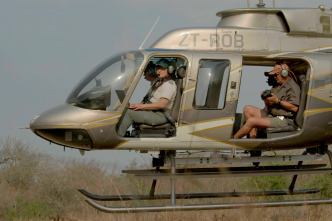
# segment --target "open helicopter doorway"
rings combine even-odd
[[[266,90],[269,90],[273,87],[279,87],[275,81],[273,76],[268,76],[267,73],[273,70],[274,66],[277,62],[285,63],[290,67],[290,71],[289,75],[299,86],[301,94],[297,112],[294,113],[292,121],[288,126],[276,128],[270,128],[258,130],[258,138],[272,138],[286,136],[299,132],[303,125],[303,113],[305,109],[306,99],[306,93],[307,89],[306,78],[309,68],[307,61],[296,59],[285,59],[281,60],[269,61],[270,60],[254,61],[252,60],[248,61],[244,60],[244,65],[242,71],[241,81],[235,120],[233,131],[233,135],[244,125],[245,121],[243,114],[243,108],[247,105],[251,105],[263,109],[265,106],[264,102],[261,97],[261,93]],[[263,65],[256,65],[260,63]]]
[[[127,130],[125,137],[138,138],[162,138],[171,137],[176,135],[176,127],[175,125],[178,120],[180,104],[184,85],[183,82],[183,78],[185,77],[187,62],[183,57],[174,56],[159,56],[157,57],[153,57],[149,59],[143,69],[143,72],[129,101],[129,107],[128,109],[133,109],[130,104],[137,104],[135,103],[147,104],[156,103],[157,96],[164,96],[168,94],[164,92],[175,87],[174,94],[165,108],[161,110],[147,109],[133,111],[144,111],[145,113],[137,116],[133,123]],[[162,80],[158,79],[160,77],[157,73],[157,66],[161,65],[160,61],[165,61],[167,64],[167,69],[168,77]],[[156,123],[151,116],[155,112],[165,117],[167,121],[166,123]],[[128,110],[126,110],[118,123],[120,128],[123,119],[126,115]],[[168,86],[163,87],[164,84],[172,85],[172,88]],[[164,89],[157,89],[162,87]],[[167,99],[166,97],[161,97]]]
[[[242,69],[241,83],[240,86],[238,101],[236,112],[236,118],[234,126],[233,135],[241,128],[245,122],[243,114],[243,108],[247,105],[251,105],[263,109],[264,107],[264,102],[261,98],[261,92],[272,87],[269,86],[267,80],[269,79],[264,74],[264,72],[270,72],[273,68],[273,66],[260,66],[244,65]]]
[[[271,85],[270,87],[267,82],[268,78],[264,76],[264,72],[268,72],[272,70],[274,66],[243,66],[242,73],[241,81],[240,90],[237,108],[236,113],[243,113],[243,108],[247,105],[249,104],[257,107],[264,108],[264,103],[261,98],[260,96],[261,92],[267,89],[271,89]]]

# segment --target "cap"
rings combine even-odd
[[[270,72],[267,74],[271,75],[275,75],[276,73],[280,73],[283,69],[287,69],[285,70],[289,71],[289,66],[288,68],[287,64],[283,63],[277,63],[274,67],[274,69]]]
[[[164,68],[168,68],[169,67],[169,63],[167,59],[161,59],[157,62],[156,67],[159,66],[163,67]]]

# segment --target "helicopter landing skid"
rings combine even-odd
[[[332,199],[323,199],[307,200],[285,201],[272,201],[252,203],[242,203],[220,204],[214,204],[192,205],[171,205],[167,206],[145,207],[130,207],[132,208],[124,207],[107,207],[96,202],[96,201],[89,199],[85,200],[93,207],[103,212],[113,213],[117,213],[152,212],[156,212],[179,211],[202,210],[228,209],[232,209],[247,208],[253,207],[251,208],[266,207],[277,207],[294,206],[313,205],[328,204],[332,204]]]
[[[322,191],[318,188],[304,189],[294,190],[295,183],[298,175],[303,174],[319,174],[332,173],[332,168],[323,168],[327,164],[316,164],[302,165],[303,161],[299,161],[297,165],[275,166],[245,167],[200,168],[180,169],[175,170],[175,153],[171,151],[168,155],[171,162],[171,169],[164,169],[160,170],[158,166],[155,170],[125,170],[124,173],[129,173],[141,178],[149,179],[153,179],[150,193],[145,195],[97,195],[82,189],[78,191],[88,198],[86,201],[93,207],[101,211],[110,213],[139,212],[185,211],[196,210],[231,209],[254,207],[273,207],[296,206],[309,205],[332,204],[332,198],[324,199],[289,200],[285,201],[274,201],[242,203],[199,204],[185,205],[176,205],[176,199],[183,199],[215,198],[236,197],[278,196],[287,195],[313,194]],[[269,191],[237,192],[195,193],[189,193],[175,194],[175,181],[180,178],[218,178],[233,177],[256,176],[273,176],[276,175],[293,175],[292,182],[287,190]],[[95,201],[117,201],[164,200],[170,198],[170,205],[162,206],[126,207],[109,207],[101,204]],[[155,194],[155,187],[158,179],[170,179],[171,183],[171,194]],[[331,162],[332,154],[328,149],[324,154],[328,155]],[[305,155],[309,152],[305,151],[302,155]]]

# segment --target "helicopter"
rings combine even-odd
[[[107,59],[88,73],[73,89],[65,103],[38,115],[30,123],[30,129],[37,135],[53,143],[83,151],[108,150],[135,150],[145,153],[155,153],[159,156],[153,158],[152,163],[156,170],[122,171],[143,178],[153,179],[150,195],[99,196],[80,189],[80,192],[89,198],[87,202],[97,209],[106,212],[137,212],[206,209],[237,208],[248,204],[175,205],[176,198],[209,198],[230,196],[236,193],[182,194],[175,194],[175,180],[179,178],[194,177],[200,178],[234,176],[293,175],[293,180],[288,190],[279,192],[265,190],[262,195],[314,193],[318,189],[294,190],[297,175],[304,174],[332,173],[332,168],[318,168],[320,164],[302,165],[303,161],[321,160],[326,153],[332,163],[332,154],[328,148],[332,141],[332,11],[321,6],[316,9],[281,9],[255,8],[226,10],[216,13],[221,19],[215,28],[184,28],[172,30],[162,36],[148,48],[119,53]],[[291,125],[278,128],[268,128],[261,131],[256,139],[234,139],[234,134],[246,123],[243,114],[237,111],[243,80],[245,67],[259,67],[272,68],[278,61],[288,65],[292,71],[301,91],[299,108],[294,119],[295,126]],[[118,128],[124,115],[130,104],[143,98],[147,90],[142,90],[144,83],[144,73],[149,63],[156,63],[161,59],[167,59],[171,65],[168,71],[173,77],[177,87],[177,92],[170,115],[173,120],[161,125],[134,124],[123,137],[118,134]],[[109,208],[95,202],[95,200],[109,201],[159,199],[171,198],[171,206],[123,208]],[[210,168],[186,170],[176,170],[175,165],[182,164],[211,165],[221,163],[253,163],[253,167],[249,170],[242,167],[237,170],[231,168],[223,169]],[[275,206],[332,203],[332,198],[315,200],[283,202],[261,202],[252,206]],[[157,179],[171,179],[171,192],[168,196],[154,194]],[[305,148],[305,152],[301,155],[263,156],[266,151],[296,150]],[[290,166],[260,167],[261,162],[296,161],[297,165]],[[171,169],[159,169],[167,164],[171,164]],[[200,153],[197,158],[191,151]]]

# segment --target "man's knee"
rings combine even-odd
[[[251,114],[255,112],[256,109],[257,108],[251,105],[246,105],[243,109],[243,113],[246,114]]]
[[[256,118],[255,117],[251,117],[253,118],[249,118],[246,122],[246,124],[248,127],[252,127],[251,128],[256,126]]]
[[[271,125],[270,120],[266,118],[256,117],[251,117],[253,118],[249,118],[246,123],[247,126],[253,128],[266,128],[271,127]]]

